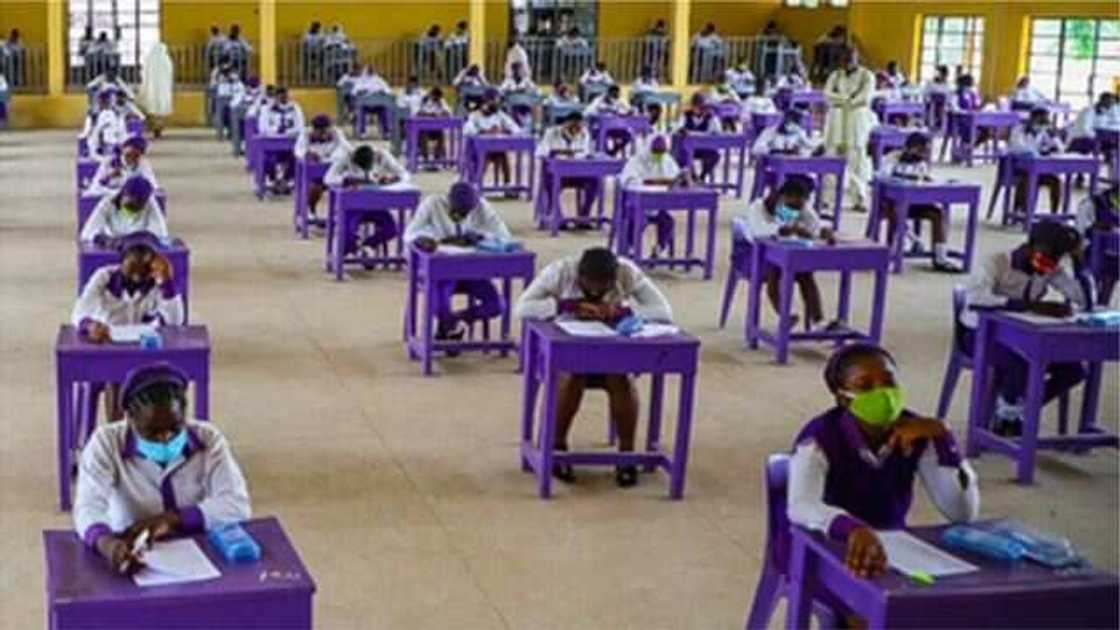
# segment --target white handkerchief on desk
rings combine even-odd
[[[966,562],[902,530],[876,531],[876,533],[885,550],[890,566],[907,575],[922,573],[935,577],[955,575],[973,572],[979,570],[976,566]]]
[[[476,248],[447,244],[440,244],[438,247],[437,252],[443,254],[454,255],[469,254],[476,253]]]
[[[598,321],[564,320],[556,321],[557,326],[570,335],[581,337],[599,337],[618,336],[617,332],[602,322]]]
[[[110,338],[114,343],[138,343],[143,333],[155,333],[155,327],[150,324],[129,324],[127,325],[113,325],[109,326]]]
[[[191,537],[154,543],[152,548],[143,553],[142,560],[146,567],[133,576],[134,583],[142,587],[200,581],[218,578],[222,575]]]
[[[678,326],[669,324],[653,323],[645,323],[639,330],[631,335],[633,338],[641,338],[667,336],[677,334],[680,330]]]

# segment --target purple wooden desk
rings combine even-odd
[[[56,340],[57,418],[59,494],[60,509],[70,510],[71,500],[70,489],[74,450],[82,446],[76,421],[77,417],[74,390],[76,385],[87,383],[121,383],[129,371],[139,366],[161,361],[169,362],[186,373],[195,384],[194,416],[200,419],[209,419],[209,368],[210,344],[207,329],[203,326],[160,327],[163,344],[160,349],[141,349],[139,344],[95,344],[83,340],[73,326],[65,325],[60,327]]]
[[[994,161],[999,157],[999,131],[1009,131],[1019,124],[1019,117],[1015,112],[1005,111],[972,110],[970,111],[950,111],[947,143],[951,139],[951,156],[954,162],[965,162],[968,167],[972,167],[976,158]],[[991,142],[993,149],[985,153],[976,153],[975,143],[979,130],[985,128],[990,129],[992,133]]]
[[[244,153],[246,164],[246,170],[253,171],[255,167],[257,157],[254,152],[253,145],[253,141],[259,134],[258,117],[247,115],[244,120],[244,125],[243,142],[245,149]]]
[[[261,547],[261,561],[245,564],[228,564],[203,534],[193,536],[199,547],[222,574],[219,578],[200,582],[140,588],[129,578],[110,573],[103,559],[83,544],[73,531],[43,531],[46,558],[48,625],[51,630],[102,628],[149,630],[153,625],[163,628],[203,628],[310,629],[312,625],[312,600],[317,587],[276,517],[247,520],[242,525]]]
[[[85,194],[83,193],[78,195],[77,202],[77,233],[79,234],[90,216],[104,195],[96,194]],[[168,216],[168,205],[167,194],[165,190],[161,188],[155,190],[154,196],[165,218]]]
[[[654,338],[637,339],[622,337],[578,337],[569,335],[551,321],[524,320],[522,433],[520,453],[523,470],[536,474],[540,498],[550,498],[552,488],[552,469],[555,464],[616,466],[621,465],[643,465],[648,470],[663,468],[670,474],[670,498],[681,499],[684,489],[700,343],[699,339],[686,333]],[[645,452],[555,452],[554,447],[558,380],[561,374],[639,374],[650,373],[649,425]],[[662,452],[660,445],[661,415],[665,374],[680,374],[677,427],[672,456]],[[538,390],[544,388],[544,406],[539,431],[534,432]]]
[[[640,136],[647,135],[652,132],[652,126],[647,117],[642,115],[627,115],[623,116],[594,114],[589,117],[589,127],[594,139],[596,151],[602,153],[607,151],[608,134],[612,131],[626,131],[630,136],[631,140],[625,155],[632,155],[636,149],[634,139]]]
[[[877,173],[880,169],[884,155],[894,150],[904,148],[906,139],[911,133],[921,132],[931,139],[932,135],[929,129],[913,127],[909,128],[883,124],[876,126],[871,130],[869,140],[869,151],[872,159],[873,171]]]
[[[88,141],[84,138],[77,138],[77,156],[80,158],[85,158],[89,157],[89,148]]]
[[[396,96],[390,93],[380,92],[376,93],[366,93],[354,96],[355,124],[354,122],[355,134],[358,138],[365,138],[368,123],[367,119],[369,115],[378,115],[380,124],[379,129],[383,137],[397,125],[396,114],[398,108]]]
[[[1054,154],[1046,156],[1016,155],[1011,157],[1012,173],[1025,175],[1027,181],[1026,206],[1025,210],[1012,207],[1011,200],[1013,193],[1004,195],[1004,224],[1021,223],[1025,232],[1035,223],[1035,214],[1038,198],[1038,185],[1040,176],[1048,174],[1062,178],[1064,175],[1062,207],[1060,212],[1054,213],[1046,218],[1073,221],[1076,217],[1076,213],[1070,213],[1070,206],[1073,175],[1078,174],[1088,175],[1089,179],[1089,195],[1095,194],[1100,164],[1096,156],[1075,154]]]
[[[978,311],[979,318],[974,355],[973,382],[966,449],[969,457],[978,457],[983,450],[992,450],[1017,460],[1017,478],[1020,483],[1032,483],[1035,453],[1039,449],[1062,450],[1081,450],[1098,446],[1120,447],[1117,435],[1106,432],[1096,421],[1100,390],[1102,362],[1120,361],[1120,329],[1065,323],[1043,324],[1026,321],[1012,314],[995,311]],[[1021,438],[1016,439],[1001,437],[989,430],[995,395],[991,373],[996,367],[989,364],[988,359],[998,343],[1028,361],[1029,373],[1024,409],[1025,414]],[[1089,370],[1084,387],[1081,418],[1077,435],[1066,435],[1066,427],[1059,427],[1060,436],[1039,438],[1046,372],[1049,363],[1089,362]]]
[[[332,187],[329,191],[329,207],[326,232],[326,270],[335,272],[336,280],[343,281],[344,265],[349,264],[395,266],[398,270],[406,261],[404,251],[404,233],[412,214],[420,204],[420,191],[410,185],[403,186],[342,188]],[[386,251],[384,255],[371,257],[356,252],[346,255],[345,250],[346,243],[354,236],[347,233],[347,216],[364,214],[379,211],[396,212],[397,227],[396,248],[395,256]]]
[[[413,247],[409,252],[408,298],[406,303],[404,340],[410,359],[421,361],[424,376],[430,375],[433,356],[438,352],[457,351],[499,351],[504,358],[510,351],[518,351],[517,344],[510,338],[513,279],[521,279],[523,291],[532,280],[535,270],[535,254],[531,252],[451,254],[438,252],[428,253]],[[500,280],[504,305],[501,320],[501,337],[497,340],[490,340],[488,322],[483,326],[483,340],[433,340],[433,322],[436,317],[437,292],[441,283],[465,280]],[[420,293],[424,296],[423,310],[419,308]],[[417,327],[418,315],[423,322]]]
[[[80,195],[90,184],[100,164],[99,160],[91,158],[80,157],[76,162],[76,192]]]
[[[265,168],[271,155],[284,155],[293,151],[296,138],[291,136],[269,136],[255,135],[251,141],[252,163],[254,182],[254,190],[259,201],[264,199],[266,184],[266,177]]]
[[[940,539],[947,526],[909,528],[909,533],[978,567],[977,572],[939,578],[930,586],[917,585],[909,578],[893,570],[880,578],[866,579],[853,576],[845,566],[845,545],[793,525],[791,532],[791,556],[789,571],[786,629],[808,628],[813,599],[827,593],[842,601],[847,608],[866,621],[869,629],[909,628],[1116,628],[1117,624],[1118,581],[1115,575],[1096,570],[1056,571],[1031,562],[1007,563],[945,546]]]
[[[1111,168],[1109,174],[1110,183],[1113,184],[1120,182],[1120,155],[1117,154],[1120,147],[1120,129],[1112,128],[1095,128],[1097,157],[1103,162],[1107,161],[1111,163]],[[1105,160],[1110,156],[1112,160]]]
[[[882,124],[889,124],[892,117],[899,116],[905,116],[908,120],[913,118],[920,119],[924,119],[926,112],[926,105],[922,102],[918,101],[887,99],[877,99],[877,102],[873,104],[873,108],[879,119]]]
[[[528,200],[532,198],[535,175],[535,157],[536,139],[530,135],[476,135],[466,136],[460,164],[460,173],[468,181],[476,186],[481,194],[496,193],[519,196],[523,192]],[[493,154],[504,154],[511,152],[515,154],[515,163],[512,170],[514,182],[503,185],[498,184],[498,174],[495,169],[492,185],[486,186],[484,180],[487,156]],[[523,183],[522,171],[523,161],[528,161],[528,181]]]
[[[867,340],[876,343],[880,341],[884,317],[889,258],[888,248],[867,241],[839,242],[835,245],[817,243],[811,246],[774,239],[756,241],[751,250],[753,257],[751,283],[748,295],[748,316],[746,320],[746,342],[751,349],[757,349],[760,340],[777,348],[776,361],[782,364],[787,362],[790,342],[795,341],[831,341],[837,343],[852,339]],[[790,314],[792,308],[795,273],[837,271],[841,273],[836,320],[847,323],[850,311],[851,276],[853,272],[872,271],[875,277],[869,330],[866,334],[846,325],[838,330],[793,333]],[[781,272],[778,330],[774,333],[762,329],[760,321],[765,270],[776,266]]]
[[[78,278],[77,292],[80,295],[90,276],[98,269],[107,265],[114,265],[120,263],[120,253],[114,248],[102,248],[90,242],[79,241],[77,258]],[[167,258],[171,265],[173,274],[173,281],[183,300],[184,318],[189,316],[190,249],[184,241],[174,237],[160,253]]]
[[[713,273],[719,200],[716,190],[701,188],[683,188],[647,187],[630,187],[616,196],[615,215],[612,221],[612,241],[618,254],[629,257],[635,263],[645,267],[667,266],[671,269],[680,265],[688,273],[694,265],[703,267],[705,280],[711,279]],[[667,257],[643,256],[643,241],[649,217],[661,211],[677,211],[687,213],[685,251],[683,256],[677,256],[673,244]],[[695,255],[695,216],[697,212],[707,212],[707,234],[704,258]]]
[[[746,133],[729,134],[725,133],[715,134],[690,132],[686,134],[674,136],[674,142],[678,145],[676,153],[681,156],[682,168],[691,169],[696,151],[706,149],[714,150],[719,154],[722,167],[722,175],[718,180],[714,171],[710,180],[699,182],[703,186],[725,193],[733,192],[736,198],[742,198],[744,178],[747,161],[747,150],[750,140]],[[732,161],[736,161],[736,175],[732,176]]]
[[[882,229],[881,217],[883,200],[892,202],[896,216],[908,217],[910,206],[921,204],[932,204],[942,207],[945,214],[950,214],[952,203],[968,204],[968,217],[966,225],[963,250],[949,250],[948,256],[962,260],[963,271],[970,272],[974,255],[981,186],[957,181],[922,182],[891,178],[876,178],[872,185],[872,206],[867,225],[866,237],[878,242]],[[901,273],[904,257],[932,258],[932,251],[913,255],[905,251],[905,236],[909,220],[897,221],[895,233],[888,236],[894,273]]]
[[[407,169],[415,174],[420,168],[445,169],[455,169],[459,163],[463,138],[462,131],[464,119],[460,117],[413,116],[404,119]],[[437,132],[445,135],[447,140],[445,157],[441,160],[431,156],[420,159],[420,136],[425,132]]]
[[[604,155],[592,155],[578,158],[561,157],[543,158],[541,162],[541,174],[538,193],[535,205],[535,216],[539,229],[548,229],[554,238],[562,226],[568,224],[593,224],[597,229],[608,221],[605,216],[606,177],[617,176],[623,169],[624,163],[621,159],[611,158]],[[565,218],[560,203],[562,187],[565,180],[575,178],[593,178],[599,181],[598,208],[596,217],[581,218],[577,215]]]
[[[729,123],[735,125],[735,129],[739,129],[739,124],[742,117],[742,107],[741,103],[733,101],[723,101],[713,105],[714,112],[720,120],[721,124],[726,125]]]
[[[312,223],[320,226],[324,224],[323,219],[310,219],[308,197],[311,184],[317,180],[321,181],[329,169],[330,163],[326,161],[315,162],[304,159],[297,159],[295,163],[295,185],[293,195],[294,210],[293,219],[293,226],[296,232],[304,239],[309,238],[309,230]]]
[[[751,196],[752,201],[764,193],[766,184],[770,184],[776,191],[789,175],[803,175],[813,179],[815,186],[815,209],[819,217],[831,219],[834,230],[839,230],[841,217],[843,197],[843,184],[846,159],[840,156],[823,156],[767,155],[761,157],[756,163],[755,179]],[[837,179],[833,204],[833,212],[829,214],[822,211],[824,195],[824,177],[831,174]]]
[[[1098,293],[1097,301],[1098,305],[1105,306],[1110,303],[1115,285],[1114,281],[1120,269],[1118,269],[1118,259],[1120,259],[1120,233],[1114,230],[1109,232],[1094,230],[1092,234],[1089,267],[1094,276],[1097,283]]]

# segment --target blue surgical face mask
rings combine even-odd
[[[167,464],[174,460],[182,454],[187,444],[187,433],[184,427],[175,437],[166,442],[158,442],[147,440],[136,434],[136,449],[146,458],[162,466]]]
[[[776,209],[775,214],[778,221],[784,224],[788,224],[796,222],[800,216],[800,210],[783,203],[779,203]]]

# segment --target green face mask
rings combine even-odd
[[[905,395],[903,389],[897,387],[878,387],[862,393],[840,392],[850,397],[849,410],[860,420],[868,424],[878,426],[886,426],[896,421],[902,413],[905,402]]]
[[[138,215],[142,208],[138,205],[136,205],[132,202],[127,202],[121,204],[120,208],[124,213],[130,216],[134,216]]]

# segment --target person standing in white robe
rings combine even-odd
[[[824,91],[830,107],[827,115],[824,133],[824,145],[828,154],[846,157],[846,196],[852,201],[853,211],[864,212],[870,203],[868,186],[872,173],[868,150],[870,132],[877,120],[870,107],[871,98],[875,88],[875,77],[871,71],[861,66],[856,52],[849,48],[844,53],[842,66],[831,73],[826,82]]]
[[[173,65],[165,44],[157,41],[149,50],[143,61],[142,70],[142,82],[140,88],[140,100],[148,115],[148,123],[156,138],[161,136],[164,125],[162,120],[173,112],[173,96],[174,74]]]

